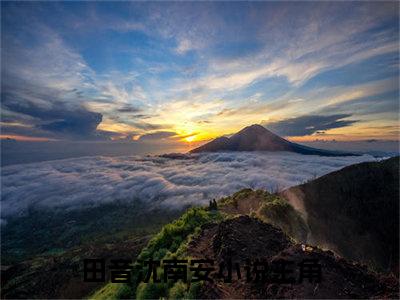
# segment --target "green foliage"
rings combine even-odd
[[[306,241],[308,232],[308,228],[300,213],[295,210],[288,202],[281,198],[276,194],[269,193],[268,191],[262,190],[242,189],[231,196],[220,199],[219,204],[222,208],[225,206],[232,206],[237,209],[241,208],[241,213],[246,213],[253,217],[256,217],[275,226],[280,228],[288,235],[300,242]],[[230,213],[230,217],[234,217],[234,213]],[[242,212],[246,210],[247,208],[249,212]],[[246,202],[250,202],[246,206]]]
[[[137,289],[136,295],[136,299],[155,299],[164,298],[168,296],[168,287],[166,284],[162,283],[156,283],[150,282],[148,283],[140,283],[140,284]]]
[[[108,283],[100,289],[96,291],[93,295],[89,296],[88,299],[108,300],[119,299],[129,299],[132,294],[132,290],[131,289],[127,284],[117,283]]]
[[[186,297],[188,299],[198,299],[199,292],[201,288],[204,283],[200,281],[200,282],[191,283],[190,288],[189,286],[189,291],[187,292]]]
[[[183,212],[176,210],[154,209],[150,211],[147,204],[135,199],[132,203],[118,202],[118,201],[97,207],[70,211],[58,210],[36,210],[32,207],[26,215],[8,219],[7,230],[1,231],[1,255],[3,264],[13,264],[42,254],[51,255],[61,253],[66,250],[77,246],[88,245],[104,245],[104,243],[116,243],[124,241],[133,236],[145,236],[159,231],[162,226],[178,217]]]
[[[245,199],[252,195],[259,196],[269,195],[269,193],[265,191],[261,190],[257,190],[253,191],[253,190],[249,188],[245,188],[235,193],[231,196],[225,197],[218,200],[218,204],[222,205],[228,205],[233,204],[236,208],[239,200]]]
[[[182,299],[186,298],[187,292],[188,287],[187,284],[182,282],[183,281],[177,281],[169,291],[168,298],[171,299]]]
[[[294,238],[300,242],[305,242],[307,237],[308,230],[307,226],[305,222],[299,213],[286,201],[275,195],[270,194],[265,198],[265,202],[261,206],[258,212],[259,217],[263,220],[271,224],[280,228],[288,235]]]
[[[176,251],[184,240],[189,236],[187,235],[194,233],[197,227],[209,222],[221,220],[222,218],[218,212],[205,210],[204,208],[195,207],[189,209],[177,220],[164,226],[161,230],[149,243],[147,247],[143,250],[139,256],[140,261],[152,258],[159,260],[163,258],[168,251],[172,253]]]
[[[158,260],[180,258],[189,259],[185,257],[187,246],[191,238],[196,234],[200,232],[201,225],[208,223],[223,220],[221,215],[217,210],[210,211],[204,208],[195,207],[190,209],[177,220],[164,226],[160,232],[150,241],[145,249],[144,248],[138,258],[143,261],[151,259]],[[142,283],[136,288],[133,284],[133,289],[136,289],[136,298],[141,299],[155,299],[167,297],[175,299],[188,298],[189,295],[194,295],[196,291],[196,286],[192,288],[191,285],[182,282],[172,283],[156,283],[150,282],[148,283]],[[159,278],[163,277],[162,270],[158,275]]]
[[[55,210],[51,211],[30,209],[28,213],[20,218],[10,219],[7,225],[7,230],[1,232],[2,245],[1,250],[2,264],[14,264],[24,260],[23,268],[13,279],[8,281],[2,292],[12,298],[22,291],[28,293],[34,298],[46,298],[41,290],[36,287],[46,281],[47,273],[42,271],[54,265],[61,278],[65,278],[66,284],[70,284],[70,279],[74,276],[69,265],[80,265],[87,254],[87,247],[95,248],[95,253],[116,253],[126,253],[126,244],[132,249],[132,253],[142,248],[143,237],[157,233],[163,225],[177,218],[183,212],[176,210],[154,209],[150,210],[148,204],[136,200],[132,203],[117,202],[80,210],[69,211]],[[110,283],[96,290],[90,298],[111,299],[133,298],[137,290],[132,290],[131,285]],[[54,294],[65,288],[57,284]],[[85,287],[89,294],[91,292],[90,288]],[[50,288],[46,293],[54,293]],[[139,240],[133,244],[129,241]],[[57,283],[52,281],[51,286]]]

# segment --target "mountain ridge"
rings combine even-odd
[[[398,271],[388,269],[385,261],[381,261],[378,257],[391,256],[388,250],[376,257],[374,253],[368,254],[374,244],[380,249],[398,244],[398,233],[391,232],[398,210],[398,188],[394,187],[398,182],[399,156],[387,160],[356,164],[328,174],[301,185],[285,190],[294,192],[298,189],[305,194],[304,203],[306,211],[302,211],[294,201],[281,193],[274,194],[261,190],[243,189],[230,196],[211,201],[208,207],[191,207],[178,219],[167,225],[151,240],[138,257],[138,260],[154,259],[159,260],[174,258],[183,259],[211,259],[217,266],[229,261],[235,262],[262,261],[271,266],[284,260],[298,266],[304,260],[317,261],[321,267],[322,280],[318,283],[314,282],[301,282],[279,285],[268,280],[268,273],[265,281],[247,281],[246,273],[242,273],[242,277],[236,276],[231,284],[225,281],[224,273],[215,272],[211,274],[212,281],[193,282],[189,281],[166,284],[154,282],[124,285],[115,289],[108,283],[89,298],[99,299],[120,298],[153,299],[165,298],[170,299],[186,298],[195,299],[254,299],[279,298],[336,299],[347,298],[398,299]],[[360,236],[365,236],[365,229],[371,234],[375,231],[379,233],[365,243],[360,243]],[[332,236],[328,243],[319,237],[319,233]],[[371,213],[381,207],[381,212],[377,214],[377,219],[371,219]],[[298,279],[299,271],[294,268],[290,275]],[[371,260],[375,260],[382,267],[376,270]],[[398,257],[393,257],[391,266],[398,265]],[[326,205],[327,209],[318,210],[317,205]],[[389,242],[385,236],[394,237],[394,243]],[[374,201],[366,196],[376,197],[383,194]],[[134,273],[132,277],[137,278],[138,273]],[[386,185],[387,192],[381,188]],[[382,218],[389,219],[383,223]],[[379,227],[377,231],[371,227]],[[382,199],[387,199],[384,204]]]
[[[284,151],[297,153],[307,155],[336,156],[357,156],[358,154],[318,149],[305,146],[291,142],[275,134],[259,124],[253,124],[242,129],[230,137],[229,138],[225,136],[219,137],[201,146],[189,151],[191,153],[213,152],[228,151]]]
[[[285,199],[294,207],[304,215],[311,233],[306,241],[320,245],[326,245],[329,249],[334,250],[342,256],[371,265],[376,269],[394,272],[398,277],[399,271],[399,225],[398,221],[399,201],[399,170],[400,158],[399,156],[373,162],[364,162],[351,165],[325,175],[303,184],[291,187],[278,194]],[[357,251],[354,251],[356,245]]]

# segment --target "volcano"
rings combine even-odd
[[[277,135],[260,125],[255,124],[244,128],[230,137],[221,137],[217,138],[212,141],[190,151],[190,153],[212,152],[231,151],[284,151],[297,153],[307,155],[334,156],[353,156],[358,154],[318,149],[301,145],[296,143],[291,142]]]

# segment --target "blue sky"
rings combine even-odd
[[[369,139],[398,140],[399,86],[399,28],[398,3],[392,2],[154,2],[2,2],[2,90],[1,113],[2,137],[36,141],[53,140],[60,141],[123,140],[127,141],[166,140],[173,142],[201,142],[225,134],[229,134],[253,123],[261,124],[294,141],[333,140],[349,141]]]

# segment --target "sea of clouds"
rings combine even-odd
[[[1,216],[4,224],[8,217],[24,213],[31,206],[37,209],[44,208],[78,209],[116,201],[134,201],[138,199],[150,203],[162,203],[171,207],[189,204],[205,204],[210,199],[229,195],[242,188],[264,189],[277,191],[358,162],[375,160],[372,156],[326,157],[279,152],[275,153],[259,152],[217,153],[191,155],[187,160],[153,156],[87,157],[8,166],[2,169],[1,180]]]

